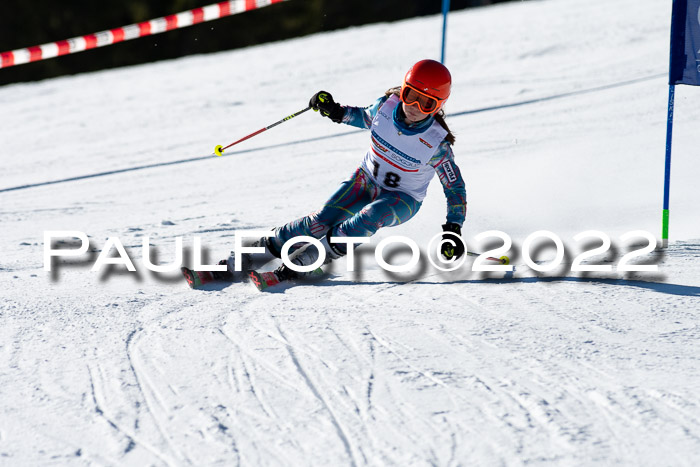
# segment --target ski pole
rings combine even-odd
[[[286,121],[291,119],[311,109],[311,106],[304,109],[282,119],[272,124],[246,136],[224,147],[217,145],[214,152],[217,156],[222,156],[224,151],[225,150],[239,143],[255,136]]]
[[[499,258],[491,257],[486,257],[487,260],[495,261],[505,265],[508,265],[510,261],[508,257],[507,256],[503,256]],[[475,252],[467,251],[467,255],[470,256],[481,256],[481,254]]]

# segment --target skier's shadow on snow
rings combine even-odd
[[[700,297],[700,287],[639,280],[618,279],[606,278],[593,278],[571,277],[567,276],[565,277],[535,277],[504,279],[459,280],[451,282],[442,282],[439,284],[500,284],[523,283],[546,283],[567,282],[590,283],[596,283],[621,286],[633,287],[650,290],[665,294],[695,297]],[[416,281],[411,284],[434,285],[437,283]]]
[[[586,277],[562,276],[564,277],[541,277],[468,279],[440,282],[422,281],[418,280],[410,281],[357,281],[337,280],[319,283],[318,286],[331,287],[355,285],[353,286],[367,286],[386,285],[396,287],[407,285],[427,285],[431,286],[442,285],[472,284],[477,285],[496,285],[526,283],[574,283],[601,284],[636,288],[650,290],[663,294],[694,297],[700,297],[700,287],[642,280]]]
[[[355,285],[368,286],[385,285],[400,286],[409,284],[416,285],[428,285],[432,286],[439,285],[465,284],[484,285],[491,284],[495,285],[525,283],[551,283],[564,282],[595,283],[631,287],[650,290],[664,294],[694,297],[700,297],[700,287],[638,280],[600,278],[584,278],[568,277],[535,277],[504,279],[470,279],[441,282],[417,281],[404,282],[386,281],[359,282],[351,281],[336,281],[320,283],[319,286],[342,286]]]
[[[569,276],[572,259],[571,248],[565,248],[562,265],[551,271],[530,271],[535,276],[525,277],[515,277],[513,272],[506,273],[504,277],[494,277],[501,273],[487,272],[470,272],[477,278],[459,279],[451,281],[432,282],[424,280],[428,261],[420,261],[421,267],[408,276],[384,271],[389,280],[385,282],[377,281],[367,282],[363,280],[362,269],[363,259],[374,254],[373,250],[356,251],[356,268],[353,281],[336,280],[318,283],[318,286],[377,285],[385,284],[394,287],[410,284],[421,285],[477,284],[481,285],[488,284],[541,283],[575,282],[582,283],[593,283],[640,288],[666,294],[694,297],[700,297],[700,287],[665,283],[666,276],[659,272],[626,272],[624,278],[604,277],[605,273],[592,271],[577,272],[575,276]],[[634,245],[624,248],[613,245],[604,255],[596,256],[596,264],[616,264],[627,250],[639,249]],[[660,265],[668,254],[665,249],[656,249],[642,265]],[[511,264],[521,262],[519,245],[512,245]],[[548,247],[543,244],[531,250],[531,256],[538,259]],[[595,240],[580,245],[584,252],[599,246]],[[391,263],[392,258],[401,253],[405,253],[404,249],[398,248],[390,252],[385,259]],[[499,247],[498,241],[484,246],[488,249]],[[636,279],[642,274],[645,279]],[[421,258],[426,258],[422,251]]]

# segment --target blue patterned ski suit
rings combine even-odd
[[[423,203],[405,192],[381,188],[372,175],[368,173],[360,166],[336,191],[323,205],[319,210],[276,229],[272,242],[279,252],[284,243],[291,238],[302,235],[320,238],[325,235],[332,229],[331,236],[369,237],[382,227],[394,226],[407,221],[415,215]],[[458,167],[455,163],[451,145],[444,139],[429,162],[439,176],[447,202],[447,222],[463,225],[466,213],[466,195],[465,186]],[[362,108],[346,106],[342,123],[365,129],[371,129],[373,120],[380,108],[388,98],[383,96],[368,108]],[[404,123],[404,114],[399,104],[391,117],[397,129],[407,135],[419,134],[430,128],[434,121],[432,117],[412,125]],[[343,244],[334,244],[340,253],[345,253]]]

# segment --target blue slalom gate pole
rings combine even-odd
[[[450,0],[443,0],[442,7],[443,21],[442,40],[441,63],[444,64],[445,62],[445,45],[446,39],[447,17],[450,6]]]
[[[672,139],[675,92],[675,85],[671,84],[669,88],[668,108],[667,119],[666,150],[665,155],[665,167],[664,190],[663,204],[662,225],[662,247],[667,249],[668,245],[669,217],[669,205],[670,183],[671,154],[672,152]]]

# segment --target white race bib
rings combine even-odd
[[[435,173],[434,168],[428,163],[437,151],[439,146],[445,138],[447,131],[436,121],[424,132],[413,135],[403,133],[394,123],[392,115],[400,100],[398,96],[392,95],[379,109],[372,123],[371,130],[371,144],[362,165],[365,171],[370,174],[376,183],[384,189],[403,192],[408,194],[418,201],[425,199],[428,186]]]

